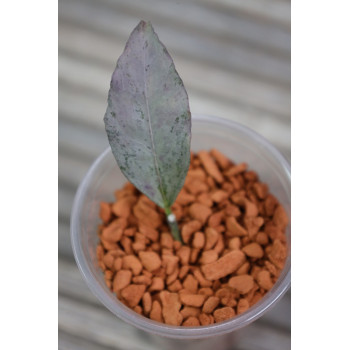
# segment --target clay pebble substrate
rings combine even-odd
[[[173,325],[192,326],[207,325],[224,321],[246,311],[263,297],[275,284],[284,265],[287,254],[285,231],[288,223],[288,216],[276,198],[270,193],[266,184],[260,182],[257,174],[249,169],[246,163],[235,164],[216,149],[191,155],[191,163],[185,183],[172,208],[180,227],[183,243],[173,240],[166,222],[164,211],[158,207],[130,183],[115,192],[116,201],[112,203],[101,202],[100,215],[102,222],[98,229],[99,243],[96,250],[99,266],[104,272],[106,284],[116,295],[119,300],[136,312],[153,320]]]

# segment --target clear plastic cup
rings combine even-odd
[[[290,253],[286,261],[285,266],[278,280],[271,290],[257,303],[246,312],[226,321],[206,326],[192,327],[171,326],[153,321],[136,313],[121,303],[105,284],[103,273],[97,264],[96,251],[96,246],[98,242],[97,227],[100,222],[99,215],[99,206],[101,201],[114,201],[114,191],[122,186],[127,181],[119,169],[109,147],[94,162],[81,183],[76,194],[71,215],[71,237],[74,255],[78,266],[90,289],[97,297],[113,314],[132,325],[152,334],[185,340],[212,337],[235,331],[249,324],[260,317],[276,303],[290,287],[291,264]],[[215,117],[193,114],[192,119],[192,135],[191,150],[196,151],[207,149],[216,148],[225,154],[236,163],[246,162],[251,169],[257,172],[261,180],[269,185],[270,192],[276,196],[290,217],[291,203],[290,172],[290,165],[276,148],[255,132],[241,125],[234,122]],[[290,251],[290,239],[291,229],[289,224],[287,229],[288,245]]]

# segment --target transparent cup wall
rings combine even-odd
[[[99,202],[104,201],[114,201],[114,191],[122,186],[126,181],[119,169],[111,152],[107,148],[94,163],[80,185],[75,198],[71,219],[71,235],[74,254],[79,268],[91,290],[108,309],[121,319],[139,328],[151,333],[169,337],[181,339],[202,338],[224,334],[241,328],[258,318],[269,308],[288,290],[290,283],[290,257],[289,257],[278,281],[262,300],[244,313],[224,322],[208,326],[192,327],[178,327],[161,324],[139,315],[122,304],[105,284],[103,274],[98,266],[96,256],[96,246],[98,242],[97,227],[100,222],[99,215]],[[264,139],[254,132],[236,123],[213,117],[200,115],[192,115],[192,137],[191,148],[194,152],[204,149],[216,148],[225,154],[236,163],[245,162],[249,165],[249,169],[256,171],[262,182],[268,183],[271,193],[275,195],[286,210],[290,218],[290,166],[280,153]],[[290,248],[290,224],[287,230],[289,246]]]

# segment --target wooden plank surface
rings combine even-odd
[[[59,63],[58,76],[59,98],[59,188],[58,192],[59,208],[58,246],[59,250],[59,349],[168,349],[175,348],[220,348],[210,342],[181,344],[149,335],[119,320],[104,307],[88,289],[80,274],[73,258],[69,232],[70,213],[76,189],[92,162],[108,145],[103,123],[110,77],[118,58],[122,52],[128,36],[140,19],[150,20],[173,57],[178,71],[183,79],[189,95],[192,112],[214,115],[239,122],[253,129],[265,137],[290,160],[290,1],[284,0],[126,0],[59,0]],[[290,293],[287,293],[275,307],[260,319],[239,333],[220,340],[223,349],[249,350],[254,349],[290,349]]]

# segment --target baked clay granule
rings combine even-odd
[[[183,243],[174,240],[169,232],[164,211],[158,207],[130,183],[115,192],[116,203],[101,202],[100,215],[103,222],[98,229],[100,242],[96,249],[99,265],[104,272],[106,284],[117,296],[120,301],[138,313],[153,320],[172,325],[193,326],[208,325],[226,320],[244,312],[262,298],[277,280],[284,265],[287,254],[285,231],[288,221],[286,212],[273,195],[269,193],[267,184],[259,182],[258,175],[253,171],[247,171],[247,163],[234,164],[220,152],[214,149],[209,152],[201,151],[196,155],[191,153],[191,163],[184,186],[172,208],[180,227]]]

